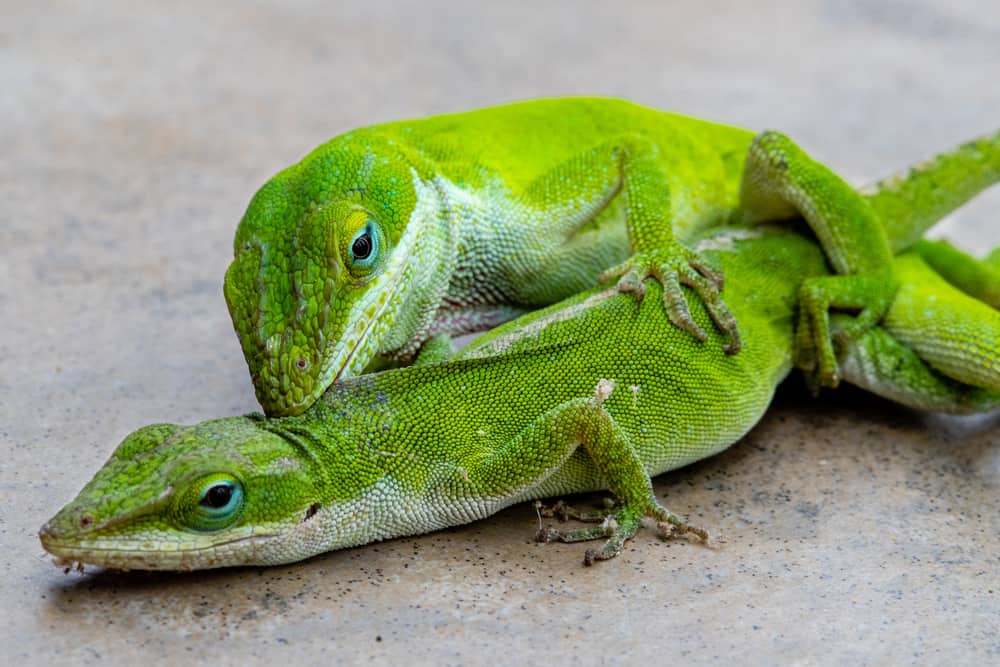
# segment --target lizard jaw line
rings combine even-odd
[[[364,329],[352,348],[348,348],[342,339],[335,345],[331,363],[326,364],[324,370],[316,378],[312,391],[305,393],[301,401],[284,400],[284,410],[280,416],[291,416],[300,414],[306,410],[325,393],[332,384],[336,383],[350,366],[369,340],[372,329],[386,307],[384,304],[376,313],[374,317],[366,322]],[[278,399],[282,398],[282,394],[277,394]]]
[[[379,320],[391,301],[391,297],[388,297],[372,318],[367,322],[363,331],[353,347],[347,351],[344,361],[340,364],[333,376],[331,383],[337,381],[346,369],[350,367],[357,356],[367,343],[371,335],[372,328]]]
[[[281,533],[258,533],[235,538],[215,544],[167,551],[155,547],[143,548],[131,548],[119,546],[100,546],[66,542],[43,536],[41,540],[43,548],[56,559],[57,566],[74,561],[86,564],[113,569],[159,570],[166,569],[172,570],[180,568],[203,569],[208,562],[208,567],[239,566],[244,560],[225,561],[224,557],[234,553],[217,553],[235,545],[266,543],[272,538],[279,537]]]
[[[334,347],[335,353],[332,358],[334,362],[327,365],[327,369],[319,375],[315,390],[304,398],[300,404],[291,406],[306,408],[323,394],[327,388],[338,381],[367,343],[370,336],[371,330],[378,318],[383,313],[381,308],[373,318],[368,321],[361,335],[352,347],[348,349],[342,338]]]

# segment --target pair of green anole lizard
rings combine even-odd
[[[658,521],[662,532],[691,530],[652,498],[649,476],[715,453],[733,442],[757,421],[795,358],[827,385],[845,379],[916,407],[961,411],[987,409],[1000,397],[1000,321],[987,301],[998,287],[995,266],[922,241],[916,248],[969,295],[945,283],[913,253],[893,260],[891,250],[911,245],[932,221],[1000,177],[1000,136],[968,144],[861,196],[779,134],[760,136],[608,100],[551,100],[359,131],[334,140],[266,185],[254,199],[237,235],[237,256],[227,276],[226,293],[260,398],[267,408],[295,412],[322,391],[325,380],[364,368],[377,353],[404,356],[424,347],[416,366],[342,381],[299,416],[230,418],[188,427],[155,424],[129,436],[91,483],[41,531],[44,547],[64,559],[128,568],[176,569],[288,562],[330,549],[469,521],[523,499],[609,487],[619,501],[611,521],[562,539],[607,538],[587,559],[612,557],[647,515]],[[441,336],[500,321],[520,309],[574,294],[619,260],[617,288],[581,294],[485,334],[450,363],[426,364],[440,352]],[[792,231],[747,226],[797,215],[806,218],[826,253]],[[861,312],[856,318],[833,317],[839,364],[829,330],[831,306]],[[697,298],[690,310],[680,284],[690,285]],[[645,289],[663,300],[618,294]]]

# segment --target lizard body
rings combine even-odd
[[[290,562],[329,550],[469,522],[525,499],[609,488],[619,501],[610,521],[590,529],[552,536],[568,540],[606,538],[602,549],[588,552],[588,561],[615,556],[645,516],[656,520],[661,533],[693,531],[653,498],[649,477],[710,455],[732,444],[757,422],[792,365],[798,286],[829,271],[818,246],[787,228],[733,228],[716,231],[694,247],[731,276],[726,299],[741,323],[743,350],[736,356],[722,352],[723,333],[710,329],[708,309],[694,301],[691,314],[716,344],[702,345],[684,331],[671,326],[658,299],[635,300],[613,288],[581,294],[511,322],[479,338],[453,361],[364,375],[339,382],[302,415],[275,419],[254,415],[213,420],[193,426],[152,425],[127,436],[101,472],[40,531],[44,547],[59,558],[119,568],[186,569]],[[842,370],[847,379],[919,408],[979,411],[1000,404],[1000,313],[940,280],[917,256],[897,259],[902,287],[882,327],[874,328],[849,345]],[[908,336],[918,343],[921,357],[897,341]]]
[[[236,232],[235,257],[224,282],[226,298],[260,402],[269,415],[300,414],[337,378],[356,375],[378,355],[427,362],[448,355],[447,336],[489,328],[522,312],[553,303],[594,285],[600,275],[619,278],[618,288],[641,295],[646,276],[659,280],[669,322],[701,340],[709,327],[727,334],[717,343],[733,354],[740,348],[739,330],[720,294],[722,274],[688,246],[704,229],[733,222],[764,222],[804,217],[819,239],[836,274],[803,285],[802,367],[816,372],[819,383],[835,387],[837,379],[827,312],[834,307],[859,313],[840,335],[855,338],[884,315],[896,288],[890,254],[919,238],[930,223],[1000,177],[1000,135],[963,146],[861,195],[779,133],[744,130],[611,99],[556,98],[362,128],[333,139],[270,180],[253,198]],[[692,286],[713,317],[706,325],[692,321],[681,285]],[[879,220],[885,213],[892,216],[892,246]]]

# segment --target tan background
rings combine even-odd
[[[639,537],[617,561],[584,570],[580,545],[535,545],[533,511],[525,504],[468,527],[326,555],[294,566],[178,576],[104,573],[62,576],[35,540],[36,529],[86,481],[125,433],[152,420],[186,422],[252,410],[256,406],[220,292],[233,230],[251,194],[268,176],[327,138],[354,126],[540,95],[600,92],[756,128],[777,127],[859,183],[1000,124],[1000,6],[993,0],[958,2],[859,0],[753,2],[421,2],[151,3],[35,3],[6,1],[0,23],[0,466],[0,660],[5,664],[135,664],[136,658],[297,664],[369,661],[512,664],[527,656],[550,662],[660,664],[735,661],[844,664],[1000,662],[1000,428],[996,419],[950,420],[921,416],[850,391],[814,402],[794,383],[751,436],[721,456],[656,481],[667,505],[727,539],[715,550]],[[951,219],[948,232],[966,247],[982,251],[1000,242],[998,191]]]

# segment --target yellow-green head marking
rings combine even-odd
[[[414,167],[393,141],[363,131],[334,139],[265,184],[252,200],[236,232],[233,261],[225,277],[225,296],[260,402],[269,415],[301,414],[337,377],[359,373],[377,353],[401,344],[417,325],[419,317],[408,315],[418,304],[406,294],[417,276],[434,269],[433,255],[440,255],[441,238],[427,240],[421,232],[440,218],[432,187],[423,185]],[[402,341],[390,339],[399,330]]]

